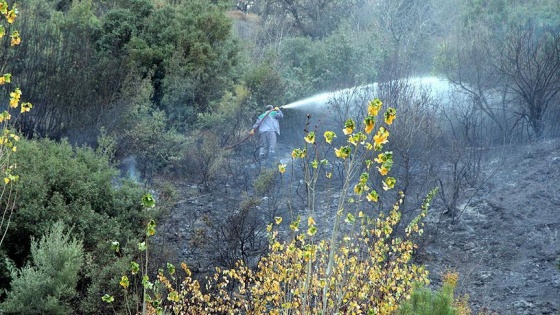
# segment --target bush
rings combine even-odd
[[[442,289],[435,292],[427,288],[419,287],[415,288],[411,296],[410,300],[404,302],[399,308],[398,315],[467,315],[471,313],[466,303],[466,297],[461,300],[454,300],[454,291],[457,279],[457,274],[453,273],[448,273],[444,278],[444,283]]]
[[[212,220],[206,217],[204,221],[208,230],[206,233],[207,240],[206,249],[214,266],[220,266],[233,269],[238,261],[242,261],[246,265],[254,266],[259,257],[265,252],[267,247],[265,225],[263,218],[262,210],[259,206],[259,201],[251,198],[242,201],[237,209],[230,214],[226,214],[218,220]]]
[[[12,274],[11,289],[8,293],[6,301],[0,305],[0,311],[7,313],[22,314],[73,314],[70,304],[77,295],[76,287],[79,278],[78,274],[82,267],[84,260],[84,252],[81,242],[71,237],[70,232],[64,232],[64,224],[59,221],[52,226],[46,234],[38,242],[32,239],[31,250],[32,264],[24,267]]]
[[[100,308],[102,292],[111,286],[114,279],[108,275],[110,270],[120,273],[119,265],[114,262],[115,254],[109,251],[111,241],[116,239],[121,240],[121,252],[119,257],[133,256],[128,248],[136,246],[136,240],[142,233],[144,222],[151,216],[157,216],[157,212],[143,210],[139,202],[144,191],[136,183],[118,180],[118,171],[110,166],[105,155],[101,155],[88,148],[75,149],[65,141],[59,143],[49,140],[21,140],[18,145],[17,156],[19,181],[14,184],[14,189],[17,196],[15,212],[3,246],[6,256],[18,267],[25,266],[28,261],[31,248],[31,239],[40,237],[47,234],[53,224],[60,221],[66,226],[72,227],[71,237],[81,240],[87,256],[95,259],[86,259],[79,280],[80,286],[76,289],[81,298],[73,306],[73,313],[96,314]],[[2,283],[3,289],[7,289],[7,283]]]
[[[254,189],[256,195],[260,197],[265,196],[271,192],[275,188],[277,172],[272,169],[263,169],[255,180],[253,184]]]
[[[178,160],[182,158],[182,154],[186,149],[186,141],[185,137],[174,129],[168,127],[170,122],[165,112],[154,107],[150,100],[153,93],[153,89],[150,85],[148,80],[143,80],[141,84],[140,88],[133,86],[132,91],[128,91],[131,101],[131,105],[124,115],[123,125],[121,127],[126,131],[113,131],[118,137],[120,152],[117,153],[122,157],[134,156],[138,158],[141,175],[142,179],[151,179],[157,173],[165,171]]]
[[[189,137],[188,142],[189,150],[185,150],[185,157],[184,162],[188,173],[198,178],[199,189],[206,191],[210,189],[211,184],[222,172],[225,166],[225,162],[224,158],[227,153],[221,147],[219,138],[216,134],[209,130],[204,130],[202,131],[198,131]]]

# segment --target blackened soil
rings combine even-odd
[[[437,288],[444,273],[450,270],[457,271],[460,276],[456,294],[467,295],[474,314],[560,314],[560,272],[558,266],[560,251],[560,138],[517,147],[507,147],[491,151],[483,164],[483,179],[480,186],[462,191],[462,199],[457,209],[459,216],[452,225],[450,217],[434,204],[426,221],[425,245],[419,253],[417,259],[428,267],[432,284]],[[181,197],[172,213],[162,226],[169,250],[181,260],[187,260],[195,270],[206,271],[212,268],[207,262],[208,254],[201,250],[211,238],[204,231],[207,226],[203,218],[214,217],[220,219],[228,216],[233,209],[238,207],[243,192],[232,187],[226,189],[217,188],[203,193],[193,184],[182,183],[178,185]],[[257,171],[248,167],[247,172]]]

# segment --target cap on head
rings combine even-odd
[[[266,105],[265,109],[266,107],[266,110],[272,110],[273,109],[273,105]]]

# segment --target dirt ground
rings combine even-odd
[[[463,214],[457,223],[434,235],[423,259],[435,279],[447,269],[457,270],[461,277],[457,293],[468,294],[475,314],[482,311],[492,314],[560,314],[560,272],[557,265],[560,251],[560,140],[556,139],[518,147],[507,147],[496,151],[493,158],[483,165],[488,180],[471,200],[465,202],[459,207]],[[434,222],[438,217],[436,208],[428,220]]]
[[[493,150],[483,165],[484,183],[475,191],[462,191],[463,200],[458,208],[460,215],[455,224],[450,224],[435,203],[426,220],[426,243],[416,259],[428,267],[433,287],[437,288],[444,272],[451,270],[457,271],[460,277],[456,293],[460,295],[468,295],[473,314],[560,314],[560,272],[558,265],[560,249],[560,139],[543,141],[529,145],[506,147]],[[194,184],[183,183],[179,186],[181,198],[164,225],[163,231],[169,250],[177,254],[182,261],[198,257],[191,267],[204,271],[211,266],[204,266],[204,253],[195,249],[197,240],[203,242],[206,236],[193,237],[196,231],[201,231],[203,217],[214,214],[223,216],[228,207],[237,207],[240,194],[234,187],[201,193]]]

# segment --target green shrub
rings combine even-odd
[[[185,150],[184,160],[186,172],[194,177],[198,179],[199,188],[202,190],[209,190],[212,182],[214,182],[221,174],[225,166],[225,157],[228,152],[223,150],[218,137],[215,133],[209,130],[201,130],[194,133],[188,138],[188,150]]]
[[[64,232],[64,226],[63,222],[56,222],[38,242],[32,239],[31,249],[32,263],[12,273],[11,289],[8,293],[6,301],[0,305],[0,312],[23,314],[69,314],[73,313],[69,303],[77,296],[76,286],[79,278],[78,274],[84,262],[84,255],[82,243],[71,236],[69,232]]]
[[[153,90],[149,84],[148,80],[143,80],[141,88],[126,92],[130,94],[132,105],[124,115],[122,126],[125,132],[117,131],[120,150],[120,156],[127,156],[132,155],[137,156],[142,179],[151,178],[158,172],[164,171],[177,160],[181,158],[186,148],[186,140],[184,136],[175,130],[168,127],[170,122],[165,112],[161,110],[155,109],[150,100]]]
[[[277,171],[273,169],[263,169],[255,180],[253,184],[254,189],[257,196],[264,196],[269,193],[274,189],[277,175]]]
[[[439,291],[433,291],[426,287],[416,287],[412,293],[410,299],[401,304],[398,311],[398,315],[467,315],[471,313],[466,302],[466,297],[459,300],[454,300],[454,291],[458,275],[455,273],[447,273],[444,278],[444,283],[442,287]]]
[[[35,141],[21,140],[18,144],[17,156],[18,166],[16,170],[21,179],[13,185],[17,196],[15,212],[3,246],[7,258],[20,268],[26,265],[30,256],[32,238],[38,238],[46,234],[54,223],[60,221],[72,228],[71,236],[82,241],[87,257],[93,257],[85,261],[85,266],[80,274],[78,293],[80,298],[73,306],[73,313],[97,314],[103,305],[99,297],[115,283],[116,276],[122,273],[123,266],[115,260],[133,257],[131,249],[135,247],[138,239],[143,233],[143,227],[148,218],[157,215],[153,210],[144,210],[139,202],[144,192],[138,185],[130,181],[121,181],[117,179],[118,171],[110,166],[106,156],[98,154],[90,148],[74,148],[64,140],[60,143],[49,140],[41,140]],[[121,244],[121,252],[117,255],[109,250],[112,240],[119,240]],[[7,289],[9,281],[0,283],[1,289]],[[7,270],[0,270],[0,274],[5,274]]]
[[[105,239],[110,233],[126,234],[142,225],[143,215],[137,201],[143,193],[134,183],[123,182],[117,188],[115,182],[118,172],[108,164],[107,159],[96,154],[93,150],[87,148],[73,149],[68,142],[57,143],[50,140],[20,141],[17,154],[18,165],[17,172],[21,179],[15,186],[17,197],[16,203],[17,211],[14,215],[12,228],[6,237],[8,251],[16,255],[16,263],[21,264],[26,257],[29,247],[29,240],[31,236],[38,237],[45,234],[54,222],[61,220],[68,226],[73,226],[73,234],[83,239],[85,248],[94,249],[99,240]]]

